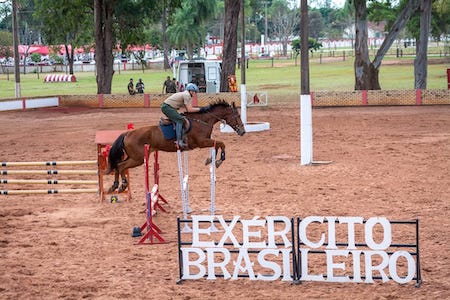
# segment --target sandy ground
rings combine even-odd
[[[120,199],[118,203],[100,202],[96,194],[26,195],[0,195],[0,299],[7,299],[221,299],[225,298],[246,299],[450,299],[450,239],[449,200],[450,106],[410,107],[327,108],[313,110],[314,145],[314,159],[333,163],[319,166],[300,166],[299,106],[294,102],[260,108],[250,108],[248,121],[270,121],[271,131],[250,133],[242,137],[214,130],[214,136],[227,144],[227,159],[217,171],[216,202],[219,213],[227,217],[238,215],[244,218],[277,215],[292,217],[321,216],[360,216],[365,218],[383,216],[391,220],[420,220],[420,244],[423,284],[417,289],[413,282],[403,285],[393,282],[369,284],[308,282],[296,286],[280,280],[269,282],[244,280],[194,280],[176,284],[179,277],[176,220],[182,214],[176,153],[160,153],[161,179],[161,193],[169,202],[168,213],[159,212],[153,220],[163,231],[167,244],[137,246],[131,235],[133,227],[142,225],[145,219],[143,166],[130,170],[133,201],[127,203]],[[125,129],[129,122],[137,127],[156,123],[160,112],[152,109],[114,109],[52,108],[14,112],[0,112],[0,125],[2,133],[0,161],[94,160],[97,154],[94,138],[98,130]],[[210,150],[193,150],[189,155],[190,199],[194,213],[204,214],[209,205],[209,169],[203,163]],[[108,177],[104,185],[110,185],[113,179]],[[0,189],[11,188],[0,184]]]

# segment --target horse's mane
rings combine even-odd
[[[209,103],[209,105],[204,108],[206,108],[206,112],[209,112],[216,107],[230,107],[230,105],[226,100],[222,99],[219,99],[213,102]]]
[[[219,107],[228,107],[232,106],[225,100],[223,99],[219,99],[210,103],[206,106],[203,108],[205,109],[201,114],[209,112],[211,112],[214,108]],[[194,113],[190,113],[186,112],[183,114],[195,114],[198,112]]]

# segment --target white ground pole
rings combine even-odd
[[[300,130],[301,138],[301,165],[309,165],[313,163],[313,148],[312,125],[312,112],[311,95],[301,95],[300,100],[301,132]]]
[[[180,184],[182,203],[183,219],[187,220],[187,215],[189,211],[189,203],[187,191],[188,185],[188,175],[185,176],[183,171],[183,167],[181,155],[181,150],[178,149],[177,151],[178,167]],[[184,233],[192,232],[192,230],[186,222],[185,223],[184,227],[181,232]],[[186,154],[188,152],[185,152],[185,156]]]
[[[216,167],[215,163],[216,157],[216,151],[215,147],[211,147],[210,154],[211,152],[211,160],[212,160],[210,168],[211,192],[210,197],[211,195],[211,201],[210,208],[211,216],[214,216],[216,211],[215,202],[215,192],[216,172]],[[210,232],[219,232],[219,231],[212,220],[211,222],[210,229],[209,227]]]
[[[270,123],[266,122],[257,122],[247,123],[247,96],[246,87],[245,83],[240,85],[241,89],[241,105],[240,114],[242,122],[244,125],[246,132],[255,132],[269,130],[270,128]],[[221,124],[220,127],[221,132],[229,133],[233,133],[235,131],[228,125]]]

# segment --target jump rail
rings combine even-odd
[[[97,165],[97,161],[95,160],[86,160],[82,161],[53,161],[33,162],[2,162],[1,165],[3,167],[25,166],[57,166],[78,165]]]
[[[97,160],[78,160],[76,161],[40,161],[32,162],[28,161],[22,162],[2,162],[0,166],[7,168],[39,166],[44,167],[52,166],[53,167],[63,167],[63,169],[53,170],[38,169],[10,169],[0,170],[0,175],[17,175],[22,178],[9,179],[5,178],[0,178],[0,188],[4,185],[12,185],[14,189],[8,190],[0,190],[0,195],[14,195],[37,194],[59,194],[92,193],[99,193],[99,179],[95,180],[72,178],[66,178],[60,179],[55,177],[59,175],[81,176],[86,175],[99,175],[98,169],[94,170],[76,169],[88,165],[94,165],[98,166]],[[38,185],[43,184],[51,185],[53,188],[45,189],[33,189],[33,186],[30,186],[31,189],[23,189],[18,186],[24,185]],[[59,189],[54,189],[52,185],[66,185]],[[87,188],[88,185],[97,185],[97,188]],[[37,178],[32,178],[28,175],[41,175]],[[73,188],[78,185],[79,188]],[[65,168],[71,168],[72,169],[64,169]]]

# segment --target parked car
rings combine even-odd
[[[258,56],[259,59],[268,59],[272,58],[269,53],[260,53]]]

